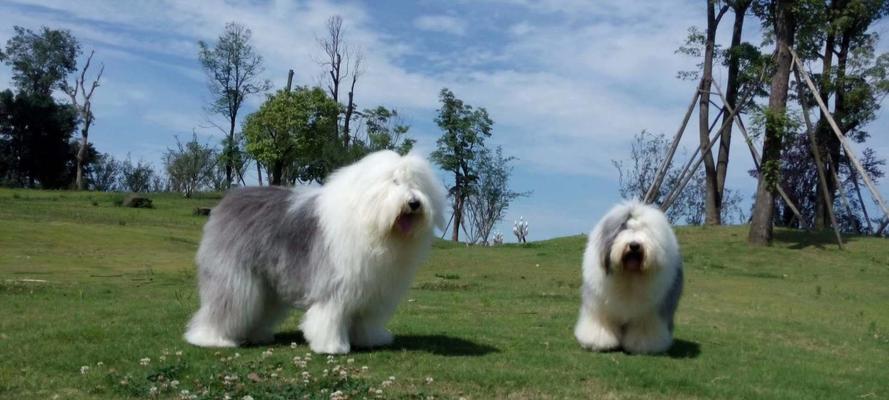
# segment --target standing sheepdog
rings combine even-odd
[[[599,351],[621,348],[630,353],[657,353],[666,351],[672,345],[673,320],[683,286],[682,263],[677,240],[666,217],[660,210],[637,201],[631,201],[617,206],[610,210],[591,232],[583,261],[582,302],[579,319],[575,328],[575,336],[584,348]]]
[[[273,341],[275,327],[294,308],[306,309],[300,327],[311,349],[319,353],[348,353],[352,346],[371,347],[391,344],[394,336],[384,327],[411,283],[416,268],[429,251],[435,225],[443,228],[444,189],[426,160],[414,154],[403,156],[391,151],[379,151],[333,173],[322,187],[297,189],[274,187],[254,187],[232,190],[211,212],[196,258],[201,306],[188,325],[185,339],[194,345],[209,347],[234,347],[245,343],[258,344]]]

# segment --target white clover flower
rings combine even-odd
[[[177,357],[182,356],[183,352],[182,354],[182,351],[176,351],[175,354]]]
[[[353,359],[355,358],[350,358],[348,359],[347,360],[347,364],[353,364],[355,360]]]
[[[239,358],[240,356],[240,354],[236,352],[233,357],[235,358]]]
[[[163,355],[159,357],[159,361],[164,361],[166,360],[166,356]]]
[[[100,361],[98,362],[97,362],[96,366],[99,367],[105,366],[104,365],[104,363]]]
[[[290,345],[290,346],[292,349],[296,349],[298,346],[299,345],[295,342],[292,342]]]
[[[433,383],[434,379],[430,376],[431,377],[426,377],[425,380],[426,383],[429,384]]]
[[[149,388],[149,395],[152,396],[156,396],[158,393],[158,388],[155,386],[153,386]]]
[[[254,400],[254,398],[253,397],[249,395],[246,395],[242,397],[241,400]]]
[[[170,383],[170,387],[175,389],[180,383],[178,380],[172,380]]]
[[[147,358],[143,358],[139,360],[140,365],[145,366],[149,365],[151,359],[146,357]]]
[[[362,371],[367,371],[369,369],[368,366],[364,365],[361,368]]]
[[[88,373],[90,368],[87,366],[81,366],[80,369],[80,373],[82,374],[86,374]]]

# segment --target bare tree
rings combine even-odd
[[[513,168],[509,164],[515,158],[503,155],[502,149],[499,145],[493,153],[486,149],[481,150],[474,161],[477,165],[478,177],[474,184],[473,190],[466,200],[466,223],[462,224],[467,237],[467,243],[490,244],[490,236],[495,224],[501,220],[512,201],[517,198],[529,195],[529,192],[515,192],[509,188],[509,179]]]
[[[73,86],[68,84],[66,81],[62,81],[61,88],[70,98],[74,109],[78,114],[81,124],[81,143],[76,154],[76,166],[75,187],[79,190],[85,190],[84,169],[87,153],[89,130],[94,121],[94,116],[91,109],[92,103],[92,97],[96,88],[100,86],[100,82],[104,69],[104,65],[102,64],[97,75],[87,91],[85,82],[87,72],[90,67],[91,61],[95,52],[93,49],[88,57],[79,77],[75,76]]]
[[[240,152],[235,135],[238,114],[246,98],[251,95],[267,91],[271,86],[269,81],[259,78],[264,69],[262,56],[255,53],[251,43],[252,31],[245,26],[234,22],[229,22],[215,44],[211,47],[207,42],[199,41],[199,58],[203,68],[209,79],[209,90],[215,98],[209,106],[209,111],[223,115],[230,122],[227,136],[223,143],[222,160],[225,164],[226,182],[230,186]]]
[[[344,40],[345,32],[342,25],[343,21],[342,16],[336,15],[329,18],[327,22],[327,36],[317,39],[324,54],[321,64],[326,70],[325,75],[328,80],[326,85],[329,93],[336,103],[340,103],[340,93],[343,86],[348,85],[347,99],[343,110],[342,133],[338,123],[335,127],[335,135],[341,139],[345,147],[350,146],[351,136],[351,129],[350,124],[355,112],[355,89],[357,81],[361,74],[363,56],[361,52],[355,49],[350,49]]]

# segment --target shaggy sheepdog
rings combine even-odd
[[[415,270],[429,250],[435,226],[443,227],[444,189],[426,160],[414,154],[403,156],[391,151],[379,151],[333,173],[322,187],[295,189],[276,187],[252,187],[233,190],[214,208],[206,225],[196,258],[201,306],[190,322],[184,336],[187,341],[197,346],[220,347],[267,343],[273,340],[275,327],[293,307],[306,310],[299,326],[312,351],[319,353],[348,353],[352,347],[373,347],[391,344],[394,336],[384,327],[412,281]]]
[[[682,263],[677,240],[666,217],[660,210],[637,201],[619,204],[608,212],[590,234],[583,261],[582,302],[579,319],[575,328],[575,337],[584,348],[599,351],[621,348],[628,353],[657,353],[666,351],[672,345],[673,320],[683,286]]]

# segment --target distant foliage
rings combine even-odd
[[[133,192],[135,193],[156,191],[164,188],[159,186],[164,186],[161,179],[159,181],[153,168],[147,163],[141,160],[134,164],[129,157],[121,164],[121,188],[125,191]]]
[[[198,141],[196,134],[193,134],[192,139],[183,145],[176,137],[177,147],[173,149],[168,149],[163,158],[165,168],[169,181],[170,190],[182,193],[187,199],[195,192],[211,186],[216,170],[218,158],[217,152],[207,144],[203,144]]]
[[[645,130],[634,136],[628,160],[612,160],[612,163],[619,172],[619,192],[623,199],[642,199],[654,180],[658,169],[665,159],[669,144],[667,138],[662,134],[655,135]],[[705,178],[703,169],[699,169],[692,178],[668,211],[667,215],[671,222],[698,225],[704,223],[705,209]],[[743,197],[736,191],[726,188],[721,209],[721,218],[724,223],[742,223],[746,221],[746,217],[740,206]],[[654,204],[661,204],[669,193],[679,182],[684,162],[688,158],[683,150],[674,159],[655,198]]]
[[[530,194],[512,191],[509,186],[509,180],[512,173],[512,167],[509,163],[516,158],[503,155],[502,147],[498,146],[493,153],[485,148],[481,149],[473,160],[476,164],[475,169],[478,173],[478,178],[472,187],[471,193],[466,199],[466,222],[464,226],[464,231],[467,235],[466,242],[489,245],[491,232],[495,224],[503,219],[505,213],[512,201],[520,197]]]
[[[121,163],[116,160],[109,154],[100,154],[90,166],[87,172],[89,186],[91,190],[106,192],[115,191],[119,190],[120,186],[119,182],[122,168]]]
[[[81,50],[75,37],[68,30],[55,30],[44,27],[37,33],[19,26],[13,27],[15,34],[7,41],[5,52],[0,52],[0,60],[6,63],[12,70],[12,80],[18,92],[25,95],[43,98],[50,97],[68,75],[76,70],[76,59]]]

